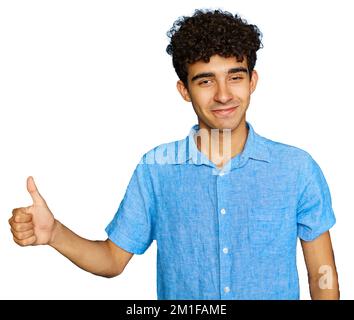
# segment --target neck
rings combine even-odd
[[[217,167],[222,168],[226,163],[239,154],[243,151],[248,135],[248,131],[245,119],[244,118],[236,128],[232,130],[228,129],[223,130],[213,129],[208,127],[201,123],[199,123],[199,132],[193,137],[200,152],[201,152],[207,156],[209,160],[213,162]]]

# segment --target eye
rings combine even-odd
[[[200,81],[198,84],[202,86],[207,86],[211,84],[211,80],[207,79]]]
[[[242,80],[244,78],[241,76],[234,76],[230,79],[234,81]]]

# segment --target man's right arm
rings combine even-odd
[[[104,241],[93,241],[80,237],[58,221],[56,219],[55,224],[53,238],[48,244],[70,260],[76,265],[84,270],[103,277],[113,277],[122,273],[125,267],[133,255],[133,254],[124,250],[108,239]]]
[[[14,241],[20,246],[39,245],[47,244],[51,246],[70,260],[79,267],[88,272],[105,277],[113,277],[121,273],[133,255],[133,254],[124,250],[108,239],[104,241],[94,241],[85,239],[77,235],[54,218],[44,199],[39,193],[32,177],[27,178],[27,188],[33,200],[33,205],[28,207],[14,209],[12,217],[9,220]]]

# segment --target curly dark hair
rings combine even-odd
[[[197,9],[192,17],[188,17],[184,16],[177,19],[174,23],[172,28],[167,32],[170,42],[166,49],[167,53],[172,56],[173,65],[180,80],[188,87],[187,78],[188,74],[187,69],[187,65],[201,60],[205,62],[209,62],[211,56],[217,54],[225,58],[235,56],[238,62],[242,62],[245,55],[247,59],[249,75],[253,71],[257,58],[256,51],[263,47],[261,40],[262,34],[256,25],[249,24],[238,15],[234,15],[229,12],[220,10],[201,10]]]

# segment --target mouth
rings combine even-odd
[[[239,106],[234,106],[236,107],[225,108],[223,109],[211,110],[213,114],[217,117],[221,117],[222,118],[230,116],[238,107]]]

